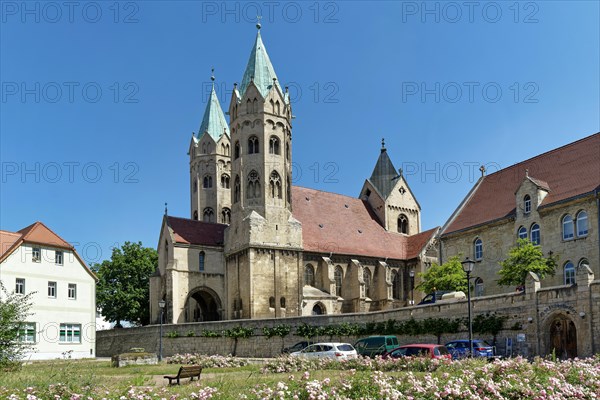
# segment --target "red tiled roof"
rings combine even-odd
[[[542,154],[484,177],[471,197],[450,223],[442,234],[447,234],[457,231],[514,215],[516,204],[515,194],[524,179],[527,170],[531,180],[537,185],[550,190],[540,206],[545,206],[580,195],[592,192],[600,187],[600,132],[564,146]]]
[[[173,230],[176,243],[193,244],[213,246],[223,246],[224,240],[224,231],[227,225],[215,223],[211,223],[183,218],[168,216],[167,221],[169,227]]]
[[[2,259],[5,253],[9,252],[9,250],[13,248],[15,244],[22,236],[21,234],[7,231],[0,230],[0,259]]]
[[[292,188],[293,216],[302,223],[303,246],[305,251],[351,255],[398,259],[408,259],[416,257],[433,234],[435,229],[416,235],[408,237],[400,234],[386,231],[379,223],[376,216],[371,210],[367,203],[359,199],[343,195],[294,186]]]

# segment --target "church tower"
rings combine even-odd
[[[299,314],[301,288],[298,284],[302,243],[301,224],[292,217],[291,174],[292,170],[291,125],[292,112],[288,92],[282,90],[260,34],[260,24],[257,24],[258,31],[240,87],[235,86],[229,108],[232,152],[231,187],[232,214],[231,225],[226,231],[225,246],[230,318],[267,318]]]
[[[210,77],[213,82],[211,91],[199,130],[197,134],[193,134],[188,153],[190,160],[190,191],[191,219],[209,222],[230,223],[231,215],[231,160],[230,153],[231,149],[229,129],[214,87],[214,75]]]

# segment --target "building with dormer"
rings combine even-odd
[[[198,133],[193,134],[188,151],[190,162],[190,218],[164,215],[158,244],[159,266],[150,283],[151,320],[158,321],[161,313],[157,302],[165,300],[166,323],[264,318],[377,311],[406,306],[414,301],[414,275],[436,260],[437,246],[434,242],[438,229],[421,230],[420,207],[404,176],[396,170],[383,143],[375,168],[357,198],[292,185],[292,106],[287,88],[282,88],[261,37],[260,25],[240,86],[235,85],[228,109],[229,123],[225,117],[213,86]]]

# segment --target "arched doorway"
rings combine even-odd
[[[203,287],[195,290],[190,293],[186,301],[185,312],[185,322],[217,321],[221,320],[221,311],[222,309],[221,302],[217,294],[209,288]]]
[[[559,314],[552,318],[549,327],[549,345],[547,349],[549,354],[553,352],[559,358],[564,359],[577,357],[577,333],[575,324],[569,317],[563,314]]]
[[[323,304],[319,302],[315,304],[312,310],[312,315],[324,315],[326,312],[326,310]]]

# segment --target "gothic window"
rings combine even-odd
[[[199,254],[199,271],[204,271],[205,269],[205,252],[201,251]]]
[[[275,110],[276,108],[275,113],[278,115],[280,115],[281,111],[280,108],[280,104],[278,100],[275,104]]]
[[[290,146],[289,142],[286,142],[286,146],[285,150],[286,156],[286,160],[289,160],[290,158]]]
[[[249,114],[252,112],[252,104],[249,98],[246,103],[246,113]]]
[[[227,144],[225,146],[225,155],[228,156],[230,155],[230,146],[231,145]]]
[[[577,226],[577,235],[578,237],[582,237],[587,236],[588,232],[588,217],[587,212],[582,210],[578,213],[576,218]]]
[[[255,136],[251,136],[248,140],[248,154],[258,154],[259,152],[259,141],[257,137]]]
[[[270,176],[270,180],[269,181],[271,197],[273,198],[277,198],[281,199],[282,197],[282,184],[281,179],[279,175],[276,171],[273,171]]]
[[[567,261],[564,265],[564,284],[566,285],[570,285],[575,284],[575,269],[573,263],[569,261]]]
[[[523,226],[521,226],[518,231],[518,238],[521,239],[527,239],[528,235],[527,229]]]
[[[207,153],[207,148],[206,143],[203,143],[202,146],[202,153],[205,154]]]
[[[315,274],[314,267],[310,264],[309,264],[305,266],[304,277],[304,284],[310,286],[315,286]]]
[[[194,220],[198,220],[198,211],[196,210],[194,210],[193,214],[193,218]]]
[[[252,110],[253,114],[254,113],[258,112],[258,101],[256,97],[253,101]]]
[[[398,271],[393,271],[392,274],[392,295],[393,299],[398,300],[400,300],[401,290],[401,277]]]
[[[273,113],[275,113],[275,104],[273,100],[271,98],[270,102],[271,108]]]
[[[291,180],[289,176],[286,179],[286,200],[288,204],[291,204],[292,200],[291,191],[291,183],[290,185]]]
[[[483,280],[479,277],[475,279],[475,296],[478,297],[483,296],[484,288],[484,284]]]
[[[256,198],[260,198],[260,189],[261,191],[260,183],[260,179],[258,173],[254,170],[253,170],[248,174],[247,197],[249,199]]]
[[[365,297],[371,297],[371,274],[369,269],[365,267],[363,270],[363,276],[365,291]]]
[[[531,242],[535,245],[539,245],[541,241],[540,228],[538,224],[534,223],[531,227],[530,235],[531,237]]]
[[[236,175],[236,177],[234,183],[234,195],[233,202],[236,203],[240,201],[241,191],[241,185],[239,176]]]
[[[194,179],[193,186],[193,192],[196,193],[197,191],[198,183],[197,185],[197,181],[198,180]]]
[[[230,224],[231,222],[231,210],[228,208],[223,208],[222,211],[221,215],[222,219],[222,223],[226,224]]]
[[[563,240],[568,240],[574,238],[574,223],[572,217],[569,215],[565,215],[562,220],[562,236]]]
[[[269,153],[279,155],[280,153],[280,144],[279,140],[276,136],[272,136],[270,137],[269,148]]]
[[[483,256],[483,243],[481,239],[479,238],[477,238],[474,243],[474,254],[475,260],[481,260]]]
[[[203,221],[206,222],[213,222],[214,218],[214,211],[209,207],[208,207],[204,209],[203,214]]]
[[[337,265],[339,266],[336,266],[334,271],[335,291],[335,295],[340,297],[342,296],[342,292],[343,272],[341,266]]]
[[[398,219],[398,231],[399,233],[408,234],[408,221],[407,217],[403,214],[401,214]]]
[[[527,214],[531,212],[531,198],[529,195],[525,195],[524,200],[524,213]]]
[[[203,180],[203,188],[212,188],[212,178],[210,175],[206,175]]]
[[[269,307],[271,308],[275,308],[275,297],[271,296],[269,299]]]
[[[225,155],[225,146],[222,142],[221,147],[221,154]]]
[[[224,173],[221,177],[221,187],[227,189],[231,188],[230,187],[230,179],[229,175],[225,174]]]
[[[238,159],[240,156],[241,151],[240,150],[240,145],[238,141],[236,141],[234,148],[234,159]]]

